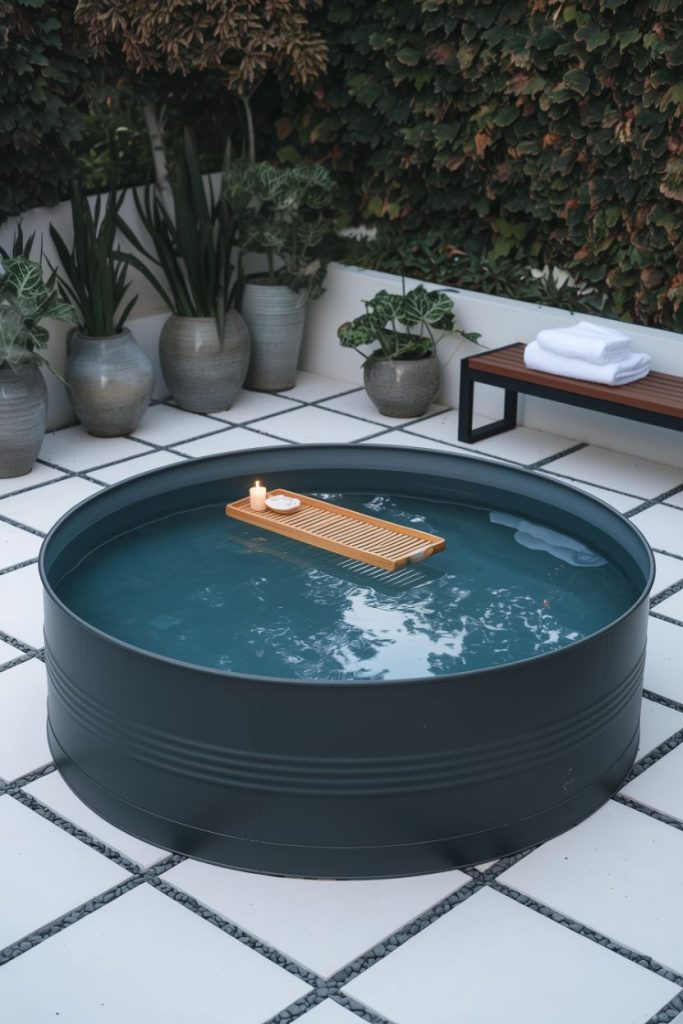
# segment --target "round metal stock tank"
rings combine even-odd
[[[249,870],[299,876],[378,877],[436,871],[498,857],[539,842],[572,826],[599,807],[619,785],[632,764],[637,747],[649,593],[653,577],[653,558],[639,531],[605,504],[542,475],[454,454],[370,446],[313,445],[242,452],[174,465],[113,486],[76,507],[55,526],[44,544],[40,564],[44,587],[49,740],[59,771],[79,797],[104,818],[151,843],[204,860]],[[179,662],[132,646],[102,632],[67,608],[54,592],[59,580],[102,542],[162,515],[243,496],[256,475],[296,491],[359,490],[439,497],[546,520],[594,545],[634,584],[639,597],[618,619],[593,635],[548,654],[484,670],[420,679],[342,682],[283,679],[238,675]]]

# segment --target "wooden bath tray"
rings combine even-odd
[[[271,511],[253,512],[248,497],[226,505],[226,515],[250,524],[329,551],[391,571],[422,560],[445,548],[445,540],[440,537],[396,524],[301,494],[282,489],[269,491],[267,496],[283,495],[300,499],[302,505],[296,512],[286,515]]]

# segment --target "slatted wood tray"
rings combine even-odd
[[[327,502],[283,489],[268,492],[269,498],[281,494],[301,500],[301,506],[296,512],[285,515],[267,509],[263,512],[252,512],[248,496],[225,506],[227,516],[326,550],[391,571],[422,560],[445,548],[445,540],[440,537],[374,517]]]

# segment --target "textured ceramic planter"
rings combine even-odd
[[[246,284],[242,304],[242,312],[249,328],[252,345],[252,353],[245,385],[254,390],[273,392],[291,389],[296,384],[296,376],[304,326],[307,302],[307,292],[296,292],[284,285],[273,285],[263,281],[254,281]]]
[[[364,382],[368,395],[380,413],[386,416],[400,418],[413,418],[423,415],[438,394],[440,383],[440,369],[436,355],[417,360],[381,360],[365,365]]]
[[[250,346],[248,329],[241,315],[233,309],[226,313],[224,336],[221,344],[215,320],[210,318],[172,316],[164,323],[160,340],[160,358],[163,374],[170,392],[181,408],[195,412],[209,413],[229,409],[243,385],[249,361]]]
[[[21,476],[29,473],[38,454],[46,428],[47,408],[47,393],[43,378],[36,364],[27,364],[16,370],[0,365],[0,478]]]
[[[130,433],[136,428],[149,404],[154,382],[154,372],[151,362],[128,329],[124,328],[119,334],[108,337],[91,337],[73,331],[69,340],[69,356],[65,371],[65,377],[76,416],[90,434],[105,437],[122,436]]]

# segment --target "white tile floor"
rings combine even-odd
[[[669,1024],[680,1017],[683,1002],[683,491],[661,498],[683,484],[683,470],[586,445],[567,455],[577,442],[523,427],[470,448],[457,444],[456,413],[434,408],[425,420],[405,425],[380,417],[357,387],[303,373],[295,389],[279,396],[243,392],[231,410],[208,418],[163,404],[150,409],[133,439],[91,439],[77,426],[46,437],[42,461],[29,476],[0,483],[0,1014],[3,1024],[90,1024],[95,1021],[134,1024],[281,1024],[296,1020],[306,1024],[474,1024]],[[378,882],[307,881],[248,875],[176,858],[105,823],[72,794],[52,767],[46,741],[41,589],[35,561],[41,536],[70,507],[107,485],[188,457],[304,441],[380,443],[480,455],[528,465],[551,458],[543,467],[626,513],[651,503],[633,517],[658,553],[648,648],[639,761],[624,791],[584,823],[517,860],[493,863],[485,876],[476,870]]]

